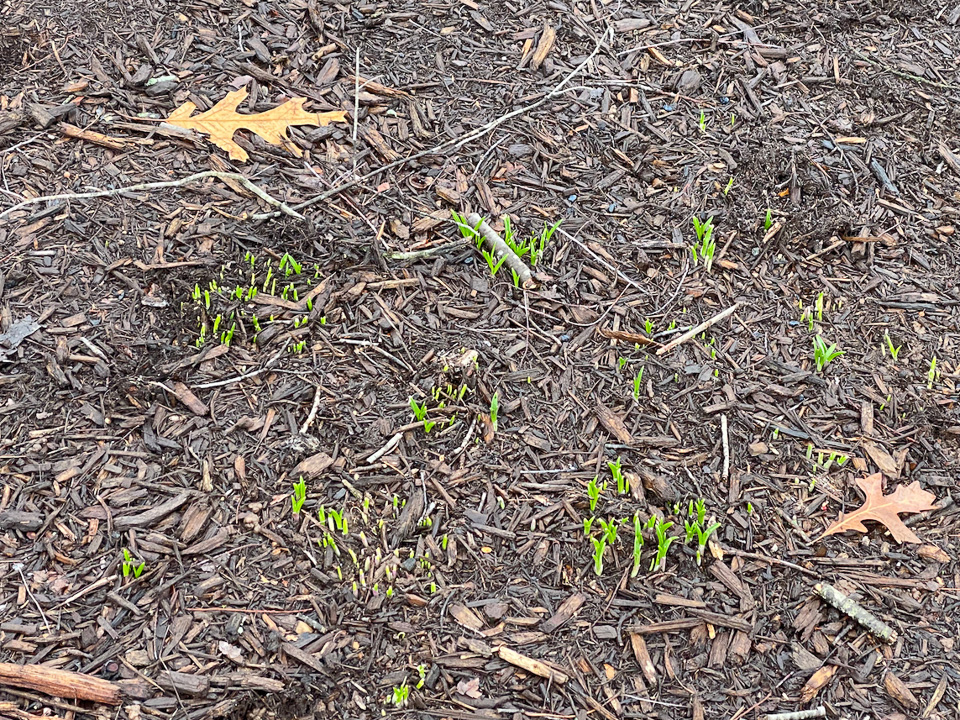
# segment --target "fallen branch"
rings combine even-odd
[[[699,333],[705,330],[729,316],[738,309],[740,303],[736,302],[730,307],[687,331],[682,335],[657,350],[656,355],[663,355],[679,345],[694,337]]]
[[[826,708],[823,706],[814,709],[791,712],[767,714],[763,720],[809,720],[815,718],[826,717]]]
[[[20,665],[12,663],[0,663],[0,685],[9,685],[15,687],[32,689],[52,696],[77,700],[84,700],[116,706],[121,705],[121,687],[117,684],[90,675],[62,670],[42,665]]]
[[[884,642],[890,643],[897,639],[896,631],[864,608],[858,603],[830,585],[817,583],[814,588],[819,596],[836,609],[852,618],[866,629]]]
[[[529,268],[515,252],[483,218],[478,213],[471,213],[466,219],[471,228],[477,228],[490,248],[495,254],[498,261],[503,258],[507,266],[519,277],[521,286],[533,285],[532,273]]]
[[[0,212],[0,219],[32,204],[62,200],[78,200],[114,196],[130,192],[137,192],[182,187],[209,177],[238,182],[270,205],[279,209],[276,215],[285,214],[300,220],[306,219],[302,215],[281,201],[274,198],[244,176],[238,173],[211,171],[203,171],[178,180],[138,184],[107,190],[99,190],[82,193],[68,193],[31,198]]]

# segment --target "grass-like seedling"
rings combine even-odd
[[[813,340],[814,350],[814,359],[818,371],[822,372],[827,365],[835,359],[845,353],[839,350],[836,344],[828,345],[820,334],[814,336]]]
[[[886,348],[889,350],[890,354],[894,361],[897,361],[899,353],[902,348],[902,345],[895,348],[888,333],[884,333],[884,337]],[[883,350],[883,345],[881,349]]]
[[[633,553],[633,566],[631,572],[631,577],[636,577],[639,572],[641,560],[641,554],[644,542],[642,534],[642,528],[639,516],[635,513],[633,517],[634,540]]]
[[[651,560],[650,571],[662,571],[665,567],[665,561],[670,545],[678,538],[675,536],[668,536],[667,531],[673,526],[673,522],[665,522],[654,516],[655,519],[653,527],[658,543],[657,551],[655,557]]]
[[[815,307],[817,315],[817,320],[821,323],[823,319],[824,301],[824,292],[819,292],[815,303]]]
[[[587,490],[591,513],[595,512],[598,501],[603,488],[601,486],[598,482],[598,477],[596,476],[588,483]]]
[[[591,536],[590,540],[594,548],[593,556],[594,566],[594,571],[597,576],[601,576],[603,571],[603,556],[607,545],[605,537],[596,538]]]
[[[934,382],[939,378],[939,372],[937,369],[937,358],[934,356],[931,361],[927,375],[928,381],[927,386],[928,390],[932,390]]]
[[[560,225],[563,220],[559,220],[549,228],[545,222],[544,227],[539,237],[533,237],[530,241],[530,257],[532,266],[536,266],[543,254],[546,247],[555,231]]]
[[[705,268],[708,273],[711,269],[716,247],[713,237],[714,227],[712,216],[705,221],[701,222],[695,215],[692,220],[697,238],[697,242],[691,247],[694,265],[702,260]]]
[[[145,568],[145,563],[142,562],[138,565],[134,563],[131,555],[128,549],[124,548],[123,551],[122,572],[124,577],[128,577],[132,571],[135,578],[139,578]]]
[[[622,462],[620,457],[618,456],[617,460],[613,462],[608,461],[608,466],[610,469],[612,475],[617,484],[618,494],[625,494],[629,492],[629,481],[623,476],[622,469]]]
[[[603,536],[609,546],[613,546],[616,542],[618,526],[618,522],[614,517],[608,521],[604,521],[603,519],[599,519],[602,530]]]
[[[410,693],[410,689],[405,681],[402,685],[393,687],[391,702],[397,707],[403,707],[408,701]]]
[[[593,524],[596,518],[594,516],[589,518],[584,518],[583,523],[584,533],[585,537],[589,537],[590,532]]]
[[[477,242],[478,246],[482,246],[483,239],[480,230],[483,221],[482,217],[475,227],[468,224],[465,217],[453,211],[451,215],[454,221],[457,225],[463,237]]]
[[[489,415],[493,429],[496,432],[498,428],[498,422],[499,400],[498,393],[495,392],[491,398]]]
[[[728,196],[734,184],[734,180],[731,176],[723,190],[724,197]]]
[[[767,208],[766,213],[764,220],[764,229],[765,233],[772,227],[773,221],[772,210],[769,208]]]
[[[705,113],[702,109],[699,117],[698,124],[701,134],[705,134],[707,122],[706,118]]]
[[[292,505],[293,514],[299,514],[300,511],[305,501],[306,491],[306,485],[302,475],[297,482],[293,484],[294,491],[291,497]]]
[[[423,421],[426,417],[427,411],[427,407],[426,403],[421,405],[417,403],[415,399],[411,396],[409,399],[409,404],[416,420],[419,421]]]
[[[691,499],[689,506],[688,520],[685,524],[687,542],[696,537],[698,544],[696,554],[696,558],[698,566],[702,563],[703,554],[710,536],[721,526],[716,522],[708,526],[704,525],[706,513],[705,502],[702,498],[697,500],[695,505]]]
[[[618,370],[623,370],[627,364],[628,360],[624,357],[619,357],[618,360]]]
[[[635,401],[639,401],[640,394],[641,390],[642,380],[644,369],[642,365],[636,374],[633,379],[633,396]]]
[[[644,324],[645,332],[647,336],[651,335],[654,329],[654,323],[649,319],[645,319]]]

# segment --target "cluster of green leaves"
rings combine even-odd
[[[720,526],[720,522],[715,522],[709,525],[706,524],[706,510],[705,501],[701,498],[696,501],[690,500],[688,511],[688,519],[685,524],[687,543],[696,537],[697,539],[696,561],[699,566],[702,561],[702,557],[709,538]]]
[[[529,254],[530,264],[535,267],[541,258],[551,237],[562,221],[558,221],[550,227],[545,223],[543,229],[539,235],[534,235],[526,240],[519,240],[514,232],[509,216],[504,216],[504,242],[520,259]],[[495,276],[506,260],[506,254],[498,258],[493,250],[484,247],[485,240],[481,230],[483,222],[482,218],[475,226],[471,226],[463,215],[453,212],[452,217],[464,238],[471,240],[475,243],[478,251],[485,260],[492,276]],[[519,287],[520,278],[516,271],[511,269],[514,285]]]
[[[705,221],[701,222],[695,215],[692,220],[697,240],[691,247],[694,265],[702,261],[707,272],[711,270],[716,248],[716,244],[713,235],[715,229],[712,216]]]
[[[629,491],[629,482],[622,473],[622,462],[620,457],[618,456],[615,462],[608,461],[608,466],[611,472],[613,478],[617,485],[618,494],[627,494]]]
[[[123,550],[122,571],[124,577],[128,577],[132,572],[135,578],[139,578],[145,568],[145,563],[143,562],[135,564],[128,549],[124,548]]]
[[[242,263],[232,263],[221,267],[219,279],[211,279],[203,289],[197,282],[190,295],[192,301],[198,308],[197,322],[198,330],[194,343],[197,348],[203,347],[211,336],[227,347],[232,343],[236,332],[242,330],[244,337],[251,336],[254,343],[265,325],[277,322],[272,314],[267,322],[256,315],[254,301],[261,294],[268,294],[299,303],[300,293],[309,290],[309,279],[303,275],[303,265],[287,252],[282,255],[277,266],[270,257],[258,273],[256,256],[248,250]],[[280,322],[291,322],[295,330],[307,325],[308,317],[304,315]],[[288,351],[298,353],[306,348],[306,340],[288,345]],[[320,265],[315,265],[314,281],[320,277]],[[312,299],[306,302],[308,312],[312,310]],[[278,290],[278,279],[283,281]]]
[[[818,371],[822,372],[827,365],[835,359],[845,353],[839,350],[837,344],[832,344],[828,345],[821,335],[818,334],[813,337],[814,355],[814,360]]]

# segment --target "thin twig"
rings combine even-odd
[[[469,244],[467,240],[461,240],[415,251],[397,252],[389,253],[385,256],[392,260],[399,261],[408,261],[417,260],[432,256],[436,254],[465,247]]]
[[[721,426],[722,442],[724,454],[724,459],[722,477],[726,480],[729,476],[730,458],[728,432],[728,420],[726,414],[721,414]]]
[[[353,133],[352,137],[353,145],[353,177],[356,178],[357,164],[357,151],[358,129],[360,79],[360,49],[358,45],[356,49],[355,72],[355,98],[353,120]]]
[[[737,302],[731,306],[706,321],[692,328],[682,335],[657,350],[656,355],[662,355],[688,340],[717,323],[721,321],[736,311],[741,303]]]
[[[312,406],[307,418],[301,427],[300,432],[301,435],[305,435],[316,417],[319,407],[322,393],[321,392],[319,384],[315,390],[315,394]]]
[[[561,226],[556,229],[562,236],[566,237],[576,243],[579,247],[590,255],[593,259],[613,272],[626,283],[646,293],[644,288],[601,257],[575,236],[565,231]]]
[[[810,720],[816,718],[821,718],[826,716],[826,708],[823,706],[813,709],[790,712],[767,714],[763,720]]]
[[[223,180],[232,180],[239,183],[269,204],[278,208],[277,215],[286,214],[300,220],[306,219],[302,215],[282,202],[274,198],[265,191],[257,186],[244,176],[238,173],[211,171],[205,171],[172,181],[164,181],[140,184],[107,190],[99,190],[82,193],[69,193],[32,198],[15,205],[0,212],[0,219],[32,204],[62,200],[76,200],[114,196],[130,192],[149,191],[170,188],[182,187],[209,177],[217,178]]]
[[[471,143],[488,134],[493,130],[513,118],[523,115],[544,104],[566,91],[565,86],[589,64],[597,54],[610,35],[610,28],[600,38],[592,52],[552,89],[539,100],[501,116],[455,140],[447,141],[431,148],[383,165],[363,175],[329,189],[308,200],[293,206],[294,210],[299,211],[330,198],[386,172],[423,157],[450,152]],[[267,220],[279,216],[277,211],[252,215],[253,220]]]

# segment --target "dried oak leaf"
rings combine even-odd
[[[921,543],[921,539],[898,518],[899,513],[920,512],[933,509],[936,498],[933,494],[922,489],[916,480],[908,486],[899,486],[889,495],[883,495],[883,477],[881,473],[876,473],[856,481],[866,497],[864,505],[853,512],[844,514],[828,528],[821,537],[850,530],[868,532],[863,524],[864,520],[876,521],[887,527],[894,539],[898,542]]]
[[[209,110],[194,116],[195,104],[188,101],[174,111],[166,122],[172,125],[190,130],[195,130],[209,135],[210,141],[227,152],[232,160],[247,161],[248,153],[233,141],[233,135],[239,128],[254,132],[270,144],[284,146],[299,157],[301,153],[297,147],[291,143],[286,133],[287,127],[293,125],[313,125],[325,126],[332,122],[346,122],[345,112],[339,111],[316,113],[307,112],[302,108],[307,98],[292,98],[280,105],[265,112],[244,115],[237,112],[236,108],[249,95],[244,87],[228,94]]]

